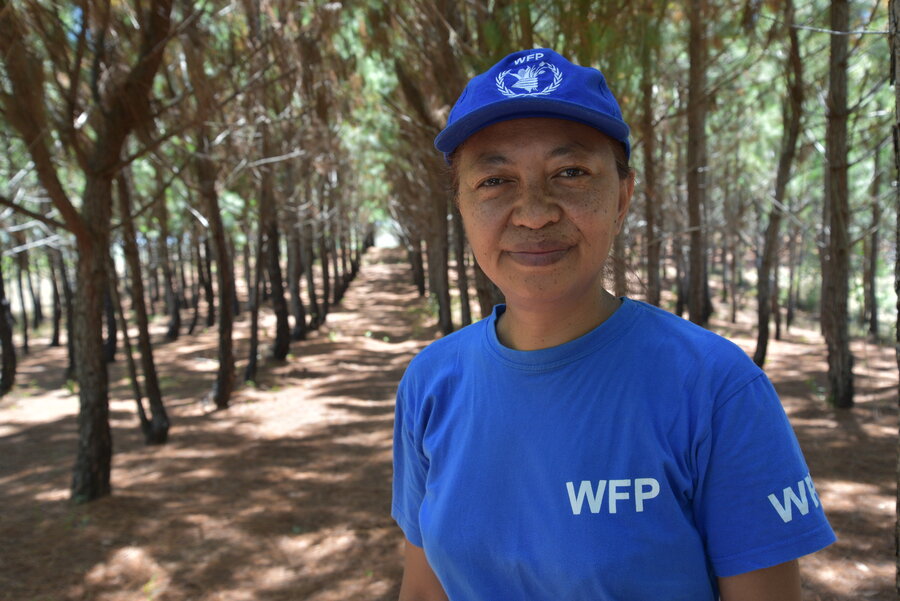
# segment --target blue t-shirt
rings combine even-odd
[[[394,489],[392,515],[412,543],[422,548],[451,601],[553,600],[628,601],[712,601],[718,597],[716,579],[782,563],[825,547],[836,540],[822,509],[799,446],[771,383],[738,346],[667,312],[625,298],[616,312],[596,329],[565,345],[534,351],[514,351],[497,340],[495,324],[504,307],[497,307],[492,316],[431,344],[412,361],[399,387],[394,436]]]

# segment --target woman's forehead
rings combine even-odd
[[[536,155],[549,159],[581,154],[601,152],[611,148],[611,141],[606,135],[592,127],[573,121],[551,118],[519,118],[492,124],[469,137],[460,147],[456,154],[460,162],[476,165],[495,165],[510,162],[517,156],[525,154]]]

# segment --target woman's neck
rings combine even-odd
[[[560,345],[580,337],[598,326],[611,316],[620,305],[620,300],[604,290],[600,294],[577,306],[568,306],[557,304],[550,306],[522,306],[512,302],[507,303],[506,311],[500,316],[496,326],[498,338],[503,345],[513,349],[526,351],[547,348]]]

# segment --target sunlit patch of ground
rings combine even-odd
[[[173,425],[169,444],[145,448],[140,437],[123,360],[111,366],[111,422],[114,432],[113,496],[84,506],[72,506],[67,499],[75,446],[77,399],[62,382],[65,349],[44,349],[33,341],[33,354],[23,359],[20,386],[0,403],[0,601],[324,601],[396,599],[400,575],[401,534],[389,517],[391,434],[395,386],[411,356],[436,335],[431,317],[411,285],[400,255],[388,255],[371,253],[362,273],[321,330],[292,346],[290,359],[281,363],[263,359],[255,384],[237,389],[231,409],[216,413],[207,398],[216,368],[216,328],[158,346],[155,355]],[[892,349],[855,341],[858,405],[852,411],[836,412],[825,406],[824,346],[815,331],[797,327],[781,341],[771,341],[767,371],[779,391],[806,454],[822,500],[841,541],[801,563],[806,601],[893,600],[893,530],[897,378]],[[750,325],[712,324],[751,352],[755,343]],[[246,312],[236,328],[239,377],[246,363]],[[275,330],[272,315],[265,313],[261,323],[266,336]],[[160,342],[165,323],[155,321],[155,336]]]

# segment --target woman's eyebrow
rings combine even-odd
[[[579,142],[572,142],[572,143],[557,147],[550,151],[547,155],[548,158],[554,158],[576,154],[587,151],[587,147]]]
[[[478,166],[492,166],[508,164],[510,161],[505,155],[498,153],[488,151],[490,152],[485,152],[476,157],[473,163]]]

